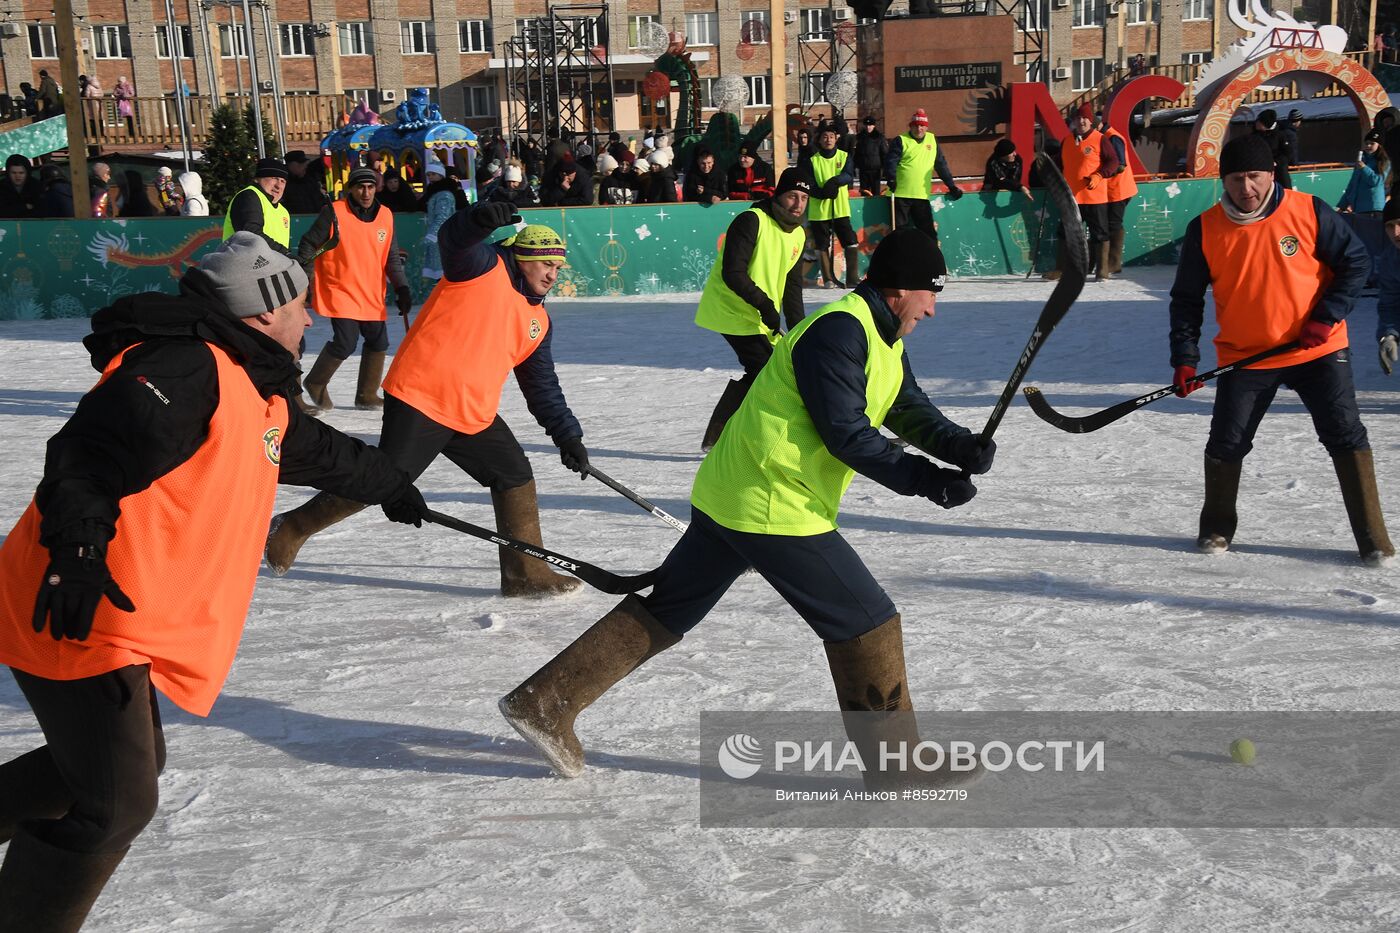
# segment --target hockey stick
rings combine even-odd
[[[589,564],[574,560],[563,555],[510,538],[502,536],[488,529],[429,509],[425,516],[429,521],[460,532],[465,533],[544,561],[577,577],[589,585],[606,593],[618,595],[632,593],[653,585],[657,574],[656,570],[633,576],[618,575]]]
[[[1088,252],[1077,204],[1061,171],[1045,153],[1041,151],[1035,159],[1047,191],[1047,202],[1053,201],[1060,214],[1066,244],[1068,263],[1040,314],[1033,331],[979,437],[983,446],[989,442],[1003,417],[1041,345],[1068,311],[1082,290],[1088,266]]]
[[[590,464],[586,469],[586,473],[593,476],[623,496],[683,534],[687,529],[687,525],[669,514]]]
[[[1022,390],[1030,406],[1037,416],[1061,430],[1071,433],[1089,433],[1100,429],[1151,403],[1175,392],[1175,385],[1169,385],[1086,416],[1074,417],[1063,415],[1051,407],[1038,388],[1029,385]],[[1298,341],[1293,341],[1195,376],[1193,381],[1206,381],[1299,347]]]
[[[1045,220],[1049,209],[1050,198],[1048,194],[1043,202],[1039,214],[1035,239],[1030,254],[1030,262],[1025,278],[1029,279],[1035,271],[1038,258],[1038,253],[1042,240]]]

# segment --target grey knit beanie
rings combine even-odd
[[[272,311],[288,303],[308,288],[308,277],[298,262],[276,249],[260,235],[246,231],[235,233],[225,241],[219,249],[202,258],[197,269],[192,269],[187,275],[199,273],[234,317],[241,319]]]

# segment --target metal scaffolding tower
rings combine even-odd
[[[800,95],[799,99],[802,115],[807,116],[815,107],[826,105],[825,82],[831,75],[841,71],[856,71],[857,36],[856,23],[853,13],[843,0],[837,2],[833,1],[824,11],[819,8],[803,8],[800,15],[807,17],[816,12],[826,12],[817,30],[808,32],[809,23],[804,17],[798,39]]]
[[[506,136],[528,136],[543,140],[550,129],[595,138],[612,130],[614,123],[614,83],[609,48],[607,3],[553,6],[548,15],[519,22],[518,34],[501,44],[506,65]]]

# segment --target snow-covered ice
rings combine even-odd
[[[583,714],[578,729],[591,758],[582,779],[557,780],[497,714],[495,701],[617,601],[593,590],[542,604],[499,597],[495,548],[443,528],[390,525],[372,508],[312,540],[286,578],[261,577],[237,664],[211,716],[201,720],[162,703],[170,752],[159,813],[110,884],[89,921],[91,931],[660,930],[1077,930],[1376,929],[1400,927],[1400,838],[1394,830],[1302,831],[1042,830],[703,830],[697,825],[696,711],[830,709],[835,699],[818,639],[758,576],[744,576],[706,622]],[[1245,464],[1236,549],[1213,559],[1192,551],[1212,388],[1182,400],[1168,398],[1094,435],[1072,436],[1039,421],[1019,399],[998,432],[999,458],[971,505],[947,512],[857,478],[845,500],[842,528],[904,613],[911,686],[917,707],[959,710],[1391,710],[1400,708],[1400,598],[1395,569],[1368,570],[1358,562],[1331,465],[1295,395],[1281,391]],[[683,518],[705,421],[735,363],[722,340],[691,325],[695,296],[552,302],[561,380],[599,467]],[[1167,383],[1167,297],[1172,271],[1155,267],[1087,288],[1028,376],[1059,409],[1079,415]],[[907,344],[921,385],[954,419],[980,429],[1051,287],[1037,280],[955,280]],[[86,321],[0,323],[0,431],[4,437],[0,522],[15,522],[39,480],[45,443],[95,379],[79,341]],[[567,473],[510,384],[503,407],[536,468],[547,546],[622,573],[640,572],[661,560],[677,533],[605,487]],[[1358,390],[1374,448],[1383,503],[1398,522],[1400,377],[1383,378],[1375,359],[1373,299],[1351,316]],[[489,495],[442,459],[420,481],[432,507],[489,526]],[[42,741],[17,687],[0,677],[0,759]],[[369,441],[378,436],[378,415],[337,408],[326,420]],[[330,386],[336,400],[351,401],[355,361]],[[330,334],[320,320],[307,340],[314,355]],[[304,501],[307,492],[284,487],[278,509]]]

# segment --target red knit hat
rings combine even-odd
[[[1086,102],[1079,107],[1075,113],[1075,117],[1087,119],[1093,122],[1095,119],[1095,114],[1092,106]]]
[[[927,127],[929,124],[928,118],[923,108],[919,108],[914,113],[910,120],[910,126],[922,126]]]

